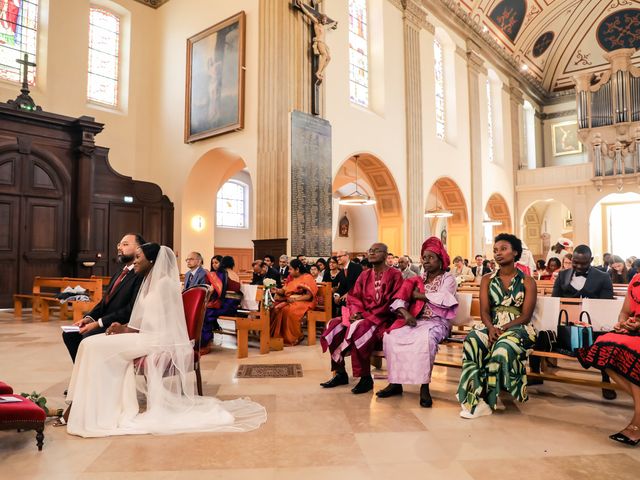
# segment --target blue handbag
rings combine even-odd
[[[586,317],[586,322],[588,326],[572,324],[568,322],[568,315],[567,311],[563,309],[559,313],[557,334],[558,342],[558,347],[573,354],[579,349],[588,347],[592,345],[594,336],[589,313],[584,311],[580,313],[580,322],[583,323],[583,317]]]

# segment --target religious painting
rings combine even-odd
[[[553,124],[552,127],[552,151],[554,156],[560,156],[574,154],[578,154],[582,152],[582,145],[579,140],[578,135],[578,126],[576,121],[569,121]]]
[[[347,217],[346,212],[341,220],[340,219],[339,226],[339,237],[349,237],[349,231],[350,223]]]
[[[602,21],[598,27],[596,36],[599,44],[605,51],[611,51],[623,48],[640,48],[640,9],[631,8],[620,10],[609,15]]]
[[[245,13],[243,11],[187,39],[187,58],[185,116],[185,144],[225,133],[244,129],[245,37]]]
[[[526,0],[503,0],[490,12],[489,17],[496,26],[514,43],[516,38],[523,23],[527,9]]]

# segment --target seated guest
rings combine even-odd
[[[625,261],[625,263],[627,270],[628,275],[629,273],[629,271],[633,268],[633,264],[637,259],[638,258],[634,256],[630,256],[632,257],[628,257]],[[629,279],[633,278],[633,276],[629,275],[628,277]]]
[[[82,340],[90,336],[104,333],[113,322],[127,324],[143,278],[136,275],[133,268],[136,249],[146,243],[140,234],[128,233],[123,236],[117,247],[117,262],[124,267],[112,277],[103,297],[85,317],[74,324],[80,328],[79,332],[62,332],[63,340],[74,363],[77,352]]]
[[[521,257],[516,263],[516,268],[520,269],[526,276],[532,276],[535,269],[535,264],[533,255],[524,242],[522,243],[523,249]]]
[[[484,274],[489,273],[488,267],[488,265],[486,271],[485,268],[485,261],[483,256],[481,255],[476,255],[475,258],[476,265],[472,267],[471,266],[471,271],[474,276],[474,277],[479,278],[477,277],[482,277]]]
[[[334,298],[334,303],[340,306],[346,305],[346,299],[347,295],[353,288],[358,278],[362,272],[362,265],[350,261],[350,256],[345,250],[337,251],[336,257],[338,258],[339,266],[341,268],[344,279],[340,281],[340,282],[337,292],[339,296]]]
[[[539,280],[543,281],[550,280],[555,280],[558,274],[557,272],[561,269],[561,261],[555,257],[551,257],[547,263],[546,270],[539,275]]]
[[[260,260],[254,260],[252,263],[252,269],[253,273],[252,278],[251,285],[263,285],[264,280],[266,271],[263,270],[263,266],[264,262]]]
[[[316,264],[314,264],[309,267],[309,274],[313,277],[316,282],[317,283],[321,283],[323,280],[323,276],[324,276],[319,270]]]
[[[561,261],[564,256],[568,253],[571,253],[573,246],[573,242],[566,238],[562,237],[557,240],[556,244],[551,247],[547,255],[546,259],[547,265],[551,258],[557,258]]]
[[[467,282],[472,282],[475,278],[470,268],[464,264],[463,258],[460,256],[458,256],[453,259],[454,266],[450,272],[457,278],[458,283]]]
[[[275,263],[275,257],[272,255],[268,254],[264,256],[263,260],[266,265],[270,268],[274,268],[274,270],[276,266]]]
[[[203,267],[203,256],[198,252],[190,252],[185,260],[189,270],[186,272],[184,282],[184,290],[196,285],[206,284],[207,272]]]
[[[282,284],[278,271],[273,268],[269,267],[265,262],[261,262],[261,271],[263,278],[263,280],[268,278],[274,280],[279,288]]]
[[[370,269],[372,267],[368,259],[362,259],[360,263],[363,272]]]
[[[640,273],[640,259],[636,259],[633,263],[631,268],[628,273],[628,278],[631,279],[638,273]]]
[[[307,265],[307,259],[305,254],[298,254],[296,258],[301,262],[303,267],[306,269]]]
[[[220,255],[215,255],[211,258],[210,263],[210,272],[214,272],[218,270],[219,267],[223,257]]]
[[[370,357],[376,343],[393,321],[395,316],[390,309],[391,303],[402,283],[402,276],[398,269],[393,268],[386,264],[387,245],[375,242],[369,250],[368,259],[373,267],[359,276],[353,289],[348,295],[346,307],[342,309],[342,316],[331,320],[320,338],[323,351],[329,350],[331,355],[331,365],[335,375],[332,379],[321,384],[324,388],[331,388],[349,383],[344,357],[351,354],[353,375],[361,379],[351,392],[359,395],[373,389],[373,380],[370,373]]]
[[[436,237],[429,237],[422,246],[422,259],[425,273],[423,277],[414,277],[404,281],[390,308],[397,311],[403,318],[394,322],[383,338],[384,351],[387,364],[389,385],[376,393],[378,397],[383,398],[404,393],[402,384],[420,384],[420,406],[427,408],[433,406],[429,390],[432,369],[439,343],[446,339],[451,329],[450,319],[455,317],[458,303],[455,296],[457,285],[454,275],[445,271],[451,261],[441,241]]]
[[[341,271],[338,267],[338,258],[334,256],[329,257],[328,268],[324,270],[322,281],[325,282],[331,282],[332,286],[333,298],[339,298],[340,296],[337,292],[341,281],[344,281],[344,276]],[[332,317],[336,317],[340,315],[340,306],[334,302],[332,302]]]
[[[593,260],[591,249],[586,245],[578,245],[572,254],[567,254],[563,260],[571,255],[572,261],[570,269],[560,271],[554,284],[552,293],[552,297],[572,298],[614,299],[613,286],[609,275],[596,268],[590,267]],[[609,389],[602,389],[603,398],[611,400],[616,399],[616,391]],[[531,369],[535,372],[539,372],[540,357],[531,358]],[[603,382],[609,382],[608,377],[603,373]],[[536,379],[536,383],[543,383]]]
[[[288,264],[289,260],[287,255],[281,255],[279,258],[278,274],[282,284],[289,275],[289,268]]]
[[[568,270],[572,268],[572,262],[573,254],[569,253],[563,258],[562,262],[562,266],[560,270],[561,271]]]
[[[137,249],[134,265],[135,273],[143,280],[127,326],[113,321],[104,335],[96,335],[82,342],[70,381],[67,399],[72,402],[69,412],[67,430],[69,434],[87,437],[140,434],[172,434],[197,431],[247,431],[257,428],[267,420],[264,407],[243,398],[227,402],[210,397],[194,395],[196,388],[196,376],[194,372],[194,352],[187,331],[176,257],[168,247],[147,243]],[[146,397],[145,405],[141,410],[138,400],[139,396]]]
[[[462,370],[457,395],[462,407],[460,417],[468,419],[490,414],[496,407],[499,393],[503,390],[507,391],[516,399],[522,402],[527,400],[527,381],[525,365],[528,351],[535,344],[536,334],[530,322],[535,307],[537,294],[536,282],[514,266],[522,251],[521,241],[513,235],[503,233],[496,236],[493,250],[494,256],[500,268],[491,275],[483,277],[480,286],[480,300],[481,320],[485,327],[472,330],[464,340]]]
[[[205,355],[211,352],[214,332],[222,330],[217,320],[221,316],[232,316],[236,315],[239,304],[242,299],[241,286],[239,279],[233,270],[235,263],[233,257],[229,256],[224,256],[217,271],[213,272],[207,272],[207,279],[213,290],[210,300],[207,306],[202,332],[200,355]]]
[[[612,283],[617,284],[626,284],[629,280],[628,275],[628,271],[624,261],[621,257],[616,255],[611,255],[611,265],[609,271],[611,277]]]
[[[636,275],[630,282],[625,300],[613,332],[598,337],[591,347],[579,350],[577,357],[584,368],[594,367],[609,375],[624,391],[632,396],[634,405],[634,413],[628,426],[618,433],[611,435],[611,439],[624,444],[634,446],[640,444],[640,275]]]
[[[597,267],[598,269],[603,271],[608,272],[610,268],[611,258],[611,254],[609,253],[604,253],[603,256],[603,264]]]
[[[410,268],[411,262],[407,256],[401,256],[398,261],[398,267],[401,273],[404,281],[409,278],[415,277],[418,275]]]
[[[485,259],[483,262],[483,268],[486,273],[493,273],[494,270],[492,268],[492,261]]]
[[[536,271],[539,272],[546,270],[546,263],[544,259],[539,259],[536,263]]]
[[[282,289],[275,288],[271,290],[275,293],[275,302],[271,314],[271,337],[282,338],[285,346],[293,346],[298,344],[304,337],[301,326],[301,321],[307,312],[315,307],[317,290],[316,279],[310,274],[306,272],[301,262],[296,259],[291,261],[290,268],[290,279]]]

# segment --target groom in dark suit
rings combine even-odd
[[[122,270],[115,274],[112,278],[101,301],[82,319],[74,324],[80,327],[80,332],[63,332],[63,339],[71,357],[74,362],[81,341],[88,336],[104,333],[113,322],[124,324],[128,323],[135,300],[143,278],[136,275],[132,268],[136,249],[147,242],[138,234],[130,233],[124,235],[117,247],[118,253],[118,262],[124,266]]]
[[[573,298],[614,299],[612,281],[610,275],[601,270],[596,267],[590,266],[593,260],[592,253],[589,247],[585,245],[579,245],[574,250],[572,258],[572,268],[559,272],[558,276],[554,284],[552,297]],[[612,400],[616,398],[616,391],[608,389],[602,389],[603,398]],[[603,382],[609,382],[609,377],[603,372],[602,374]],[[619,312],[612,312],[614,316]]]

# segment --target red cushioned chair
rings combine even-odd
[[[212,291],[210,287],[206,285],[198,285],[185,290],[182,294],[183,304],[188,335],[190,340],[194,342],[194,370],[196,375],[198,395],[203,395],[200,365],[199,361],[200,359],[199,353],[201,340],[201,336],[206,310],[206,306]],[[144,364],[145,356],[134,361],[137,371],[144,375]]]
[[[9,394],[9,395],[13,393],[13,391],[12,387],[5,383],[0,381],[0,395],[5,395]]]
[[[18,395],[8,394],[3,393],[3,396],[10,396],[21,400],[20,402],[12,403],[0,403],[0,430],[35,430],[38,450],[42,451],[44,436],[44,428],[46,417],[45,411],[33,402]],[[12,390],[8,385],[4,384],[7,387]]]

